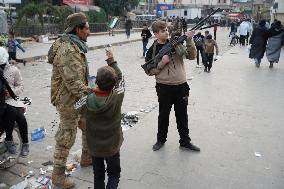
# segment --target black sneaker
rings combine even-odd
[[[29,144],[27,143],[23,143],[20,155],[23,157],[24,157],[28,156],[29,152]]]
[[[164,143],[163,142],[159,142],[159,141],[155,143],[152,148],[153,151],[156,151],[163,147]]]
[[[191,143],[188,143],[180,145],[180,149],[181,148],[185,150],[190,150],[198,152],[200,152],[200,148],[196,146]]]
[[[17,153],[17,149],[15,143],[12,141],[5,141],[5,144],[7,149],[10,154],[16,154]]]

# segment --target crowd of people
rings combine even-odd
[[[242,20],[238,24],[234,19],[230,23],[230,28],[229,37],[231,38],[229,46],[235,46],[238,42],[241,47],[248,46],[249,50],[249,58],[254,59],[256,67],[260,67],[261,61],[265,53],[267,58],[270,63],[269,68],[273,68],[274,64],[279,62],[280,57],[281,49],[284,44],[284,29],[282,23],[278,20],[276,18],[270,27],[267,20],[260,20],[257,26],[253,26],[251,19],[246,18]],[[210,47],[214,46],[216,50],[216,55],[218,55],[218,47],[216,37],[216,33],[217,29],[215,24],[211,27],[214,27],[213,31],[214,33],[214,42],[211,40],[212,36],[209,31],[205,31],[205,37],[199,31],[194,37],[194,39],[197,51],[197,67],[201,67],[199,65],[200,56],[205,69],[204,71],[210,72],[210,68],[212,67],[212,58],[214,55],[214,50]]]
[[[115,59],[111,49],[106,49],[106,65],[97,70],[95,88],[89,87],[89,69],[86,56],[88,49],[86,42],[90,33],[88,21],[86,15],[82,13],[75,13],[68,16],[66,23],[67,27],[64,34],[53,43],[48,53],[48,62],[52,65],[51,88],[51,104],[56,107],[60,120],[60,124],[55,136],[54,165],[52,176],[52,181],[54,185],[65,188],[72,188],[75,184],[70,177],[65,176],[66,163],[71,147],[75,144],[77,128],[82,129],[82,144],[81,167],[93,166],[94,178],[94,188],[99,189],[105,188],[105,170],[109,176],[106,188],[113,189],[117,188],[119,183],[121,170],[120,163],[120,150],[123,140],[123,135],[121,127],[121,108],[125,92],[123,75]],[[163,47],[177,36],[186,35],[185,44],[177,44],[169,55],[164,55],[156,68],[151,69],[148,75],[155,77],[159,107],[158,124],[156,143],[152,146],[153,152],[161,149],[167,140],[170,110],[174,105],[180,148],[199,152],[200,148],[192,143],[189,133],[187,108],[190,87],[187,82],[184,61],[184,57],[190,60],[197,59],[197,67],[201,69],[200,62],[204,65],[204,72],[210,73],[212,68],[215,54],[219,54],[216,36],[218,24],[213,26],[214,38],[207,29],[202,35],[202,32],[187,31],[187,25],[184,18],[166,21],[160,20],[154,21],[150,27],[156,39],[151,46],[147,49],[148,42],[152,35],[147,25],[144,25],[141,35],[143,46],[143,56],[146,62],[151,61],[160,51]],[[26,157],[29,153],[28,128],[27,122],[22,110],[23,106],[10,93],[5,86],[6,80],[17,97],[23,92],[24,86],[20,71],[17,67],[9,63],[18,62],[25,62],[16,58],[16,47],[20,48],[23,52],[25,51],[14,38],[14,34],[10,31],[7,46],[8,50],[0,46],[0,117],[1,127],[3,124],[6,134],[5,143],[9,152],[13,154],[17,152],[13,142],[12,133],[15,121],[18,123],[23,143],[21,155]],[[281,49],[284,42],[284,30],[280,21],[275,20],[268,29],[265,20],[261,20],[254,29],[248,20],[243,20],[238,28],[236,23],[231,23],[230,36],[235,37],[239,31],[239,42],[242,47],[251,44],[249,57],[254,59],[258,68],[265,52],[270,63],[270,68],[279,61]],[[129,38],[131,29],[130,25],[126,33]],[[107,170],[104,163],[106,162]]]

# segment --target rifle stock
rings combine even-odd
[[[174,47],[174,46],[171,41],[164,45],[163,47],[154,58],[146,62],[145,64],[141,65],[141,66],[145,72],[145,73],[149,75],[150,74],[150,70],[157,67],[158,64],[161,60],[163,56],[169,54]],[[192,28],[189,30],[191,31],[195,30],[201,27],[202,27],[204,22],[209,19],[210,15],[211,16],[220,10],[220,8],[219,8],[212,12],[206,17],[199,22]],[[187,39],[187,37],[186,35],[182,35],[175,41],[175,45],[182,43]]]

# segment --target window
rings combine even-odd
[[[184,10],[184,16],[187,16],[187,10]]]

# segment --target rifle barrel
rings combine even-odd
[[[220,8],[217,8],[216,10],[212,12],[207,16],[196,24],[193,28],[190,29],[190,31],[198,29],[201,27],[202,27],[203,23],[207,20],[210,18],[208,17],[210,17],[217,12],[220,11]]]

